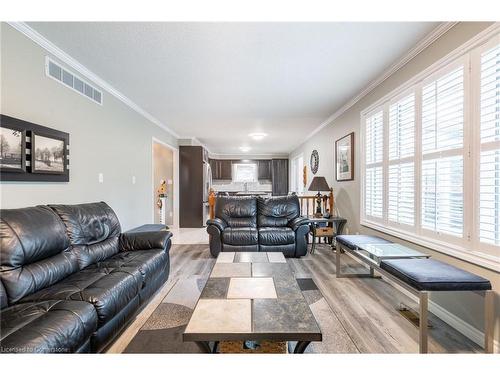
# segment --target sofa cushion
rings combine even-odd
[[[8,306],[8,300],[5,288],[4,288],[3,284],[0,278],[0,309],[2,309]]]
[[[298,198],[296,195],[291,195],[287,196],[273,197],[267,198],[259,197],[257,202],[258,206],[258,227],[269,227],[273,226],[282,227],[287,226],[289,222],[299,216],[300,216],[300,206]]]
[[[79,301],[42,301],[40,302],[20,303],[1,310],[1,322],[0,345],[2,353],[29,352],[75,352],[87,342],[97,327],[97,313],[91,304]]]
[[[112,209],[104,202],[91,203],[74,205],[48,205],[60,218],[65,225],[67,234],[77,254],[80,270],[92,264],[106,259],[119,252],[119,238],[121,230],[120,224],[116,215]]]
[[[258,233],[256,228],[250,227],[238,227],[234,228],[232,227],[227,227],[223,232],[223,240],[224,244],[233,245],[254,245],[258,244]]]
[[[90,267],[74,274],[54,285],[39,291],[24,298],[21,302],[27,302],[53,300],[67,300],[84,301],[92,304],[97,312],[99,327],[105,324],[110,320],[132,300],[135,296],[139,294],[143,284],[143,276],[137,267],[132,267],[108,268],[104,266],[102,267]]]
[[[259,245],[286,245],[295,243],[295,232],[289,227],[261,227],[258,229],[259,237]]]
[[[255,197],[217,197],[215,207],[215,216],[223,220],[230,227],[256,227],[257,223],[257,201]]]
[[[380,237],[367,235],[340,235],[336,237],[336,241],[349,248],[355,250],[359,248],[363,248],[363,245],[372,244],[378,244],[391,243],[391,242]]]
[[[89,203],[74,205],[49,205],[50,208],[58,215],[65,225],[68,235],[73,245],[89,245],[101,242],[110,237],[116,237],[120,235],[121,229],[120,224],[116,215],[112,209],[104,202]]]
[[[136,250],[134,251],[121,252],[103,261],[88,267],[86,270],[103,268],[108,269],[137,269],[140,273],[142,277],[142,288],[146,287],[150,281],[154,279],[161,273],[163,268],[168,264],[168,253],[164,250]]]
[[[384,270],[400,279],[418,290],[437,291],[459,291],[482,290],[491,290],[491,282],[481,277],[451,265],[434,259],[394,259],[392,260],[384,260],[380,263],[380,267]]]
[[[9,304],[15,303],[25,296],[51,285],[79,270],[76,253],[71,246],[64,226],[60,219],[46,206],[40,206],[18,209],[1,209],[0,230],[0,278],[6,291]]]

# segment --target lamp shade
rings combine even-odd
[[[312,181],[310,185],[308,190],[311,191],[319,191],[317,192],[323,191],[327,191],[331,190],[327,183],[325,177],[315,176]]]

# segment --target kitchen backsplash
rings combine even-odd
[[[245,191],[244,183],[238,183],[230,181],[213,181],[213,187],[216,192],[222,191],[223,192],[227,191],[230,192],[241,192]],[[272,191],[272,187],[271,183],[249,182],[247,185],[247,191],[263,191],[270,192]]]

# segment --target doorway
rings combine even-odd
[[[163,182],[163,190],[166,197],[161,201],[164,206],[164,224],[171,226],[176,226],[176,208],[175,206],[177,185],[176,170],[175,166],[178,153],[176,149],[158,140],[153,138],[152,145],[153,187],[152,185],[153,209],[153,223],[158,224],[162,223],[161,211],[158,205],[160,197],[158,191]]]

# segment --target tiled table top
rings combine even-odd
[[[304,298],[295,278],[282,253],[248,252],[226,252],[219,255],[183,335],[184,341],[258,340],[262,339],[292,341],[322,341],[321,331],[307,303]]]

